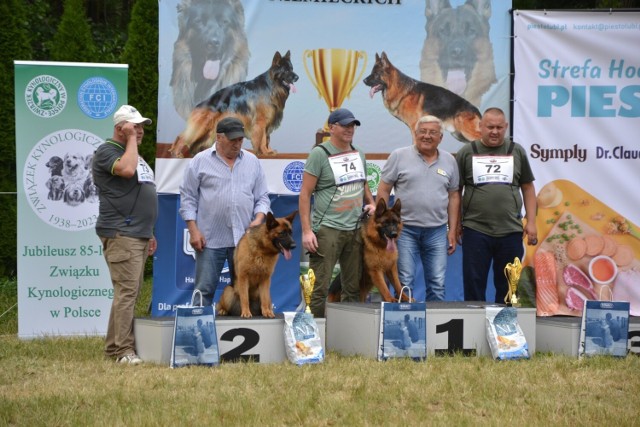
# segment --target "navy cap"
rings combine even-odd
[[[244,127],[242,122],[238,119],[234,117],[226,117],[218,122],[217,125],[216,132],[225,134],[226,137],[231,140],[241,137],[245,138]]]
[[[355,122],[355,124],[359,126],[361,125],[360,121],[355,118],[352,112],[344,108],[339,108],[332,112],[329,116],[328,120],[328,124],[333,124],[337,123],[344,126],[348,125]]]

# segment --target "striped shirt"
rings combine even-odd
[[[189,163],[185,170],[183,182],[180,188],[181,199],[179,212],[184,221],[194,220],[205,239],[207,248],[235,247],[257,213],[261,212],[265,214],[270,210],[270,203],[265,175],[259,159],[253,154],[245,150],[241,151],[232,168],[216,154],[216,144],[214,146],[197,154]]]

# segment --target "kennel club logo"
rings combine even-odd
[[[55,77],[48,75],[40,75],[31,80],[27,85],[25,92],[25,102],[30,111],[36,115],[43,118],[50,118],[55,116],[64,110],[67,102],[67,92],[65,86]]]
[[[94,151],[104,141],[95,135],[86,131],[77,129],[64,129],[52,133],[37,142],[29,154],[24,166],[23,181],[25,195],[31,208],[40,219],[51,226],[67,231],[79,231],[95,227],[98,211],[98,191],[93,181],[91,170],[91,165]]]
[[[84,81],[79,88],[77,97],[78,105],[84,114],[94,119],[102,119],[111,116],[117,104],[118,98],[117,91],[114,85],[107,79],[100,77],[93,77]]]

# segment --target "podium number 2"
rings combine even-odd
[[[436,334],[444,333],[448,333],[448,343],[446,349],[435,349],[435,355],[444,355],[446,354],[451,355],[455,353],[461,353],[466,356],[476,356],[476,349],[463,349],[463,343],[464,331],[463,329],[464,323],[463,319],[453,319],[443,324],[436,325]]]
[[[242,337],[243,341],[238,345],[220,356],[221,361],[231,362],[243,360],[251,360],[256,362],[260,361],[260,354],[242,354],[255,347],[259,342],[259,334],[255,330],[247,328],[235,328],[227,331],[221,335],[220,340],[232,342],[238,336]]]

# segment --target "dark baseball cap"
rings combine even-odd
[[[359,126],[361,125],[360,121],[355,118],[352,112],[344,108],[339,108],[332,112],[329,116],[328,120],[328,124],[333,124],[337,123],[344,126],[348,125],[355,122],[356,125]]]
[[[244,127],[242,122],[238,119],[234,117],[226,117],[218,122],[216,132],[225,134],[227,138],[232,140],[241,137],[246,138],[244,131]]]

